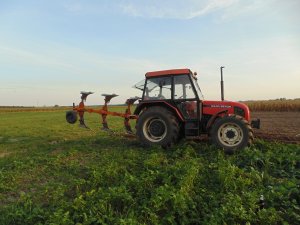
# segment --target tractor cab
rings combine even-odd
[[[142,101],[163,99],[168,100],[176,100],[180,99],[184,100],[189,99],[196,99],[204,98],[199,87],[196,76],[190,70],[186,69],[181,69],[177,70],[170,70],[164,71],[148,72],[146,75],[146,79],[142,80],[133,86],[143,92]],[[161,72],[160,74],[157,72]]]
[[[196,74],[194,74],[188,69],[176,69],[173,70],[149,72],[145,74],[146,79],[134,85],[134,87],[143,91],[142,99],[137,110],[148,105],[159,105],[167,107],[171,110],[174,110],[179,120],[185,121],[185,136],[199,136],[199,125],[201,118],[201,104],[203,97],[199,86],[197,82]]]

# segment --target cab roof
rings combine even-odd
[[[145,75],[146,78],[155,77],[170,75],[175,75],[190,74],[191,72],[191,70],[189,69],[170,69],[172,70],[167,70],[157,71],[147,72]]]

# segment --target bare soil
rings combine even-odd
[[[252,119],[260,118],[261,122],[261,129],[254,129],[255,137],[271,141],[276,141],[286,143],[291,143],[300,144],[300,112],[252,112]]]

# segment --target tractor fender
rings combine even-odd
[[[147,108],[154,106],[159,106],[164,107],[168,109],[172,112],[173,112],[175,116],[176,116],[178,120],[182,122],[184,121],[184,117],[183,116],[178,109],[169,103],[164,101],[156,101],[154,102],[150,102],[152,103],[146,102],[142,103],[144,102],[139,103],[139,104],[136,108],[134,112],[134,115],[139,115],[141,111],[142,111]]]
[[[228,110],[224,110],[220,111],[214,114],[209,120],[206,126],[206,130],[208,131],[211,127],[212,125],[215,121],[219,115],[224,114],[228,114]]]

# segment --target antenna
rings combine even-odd
[[[224,101],[224,88],[223,73],[223,68],[226,68],[223,66],[220,67],[221,75],[221,100]]]

